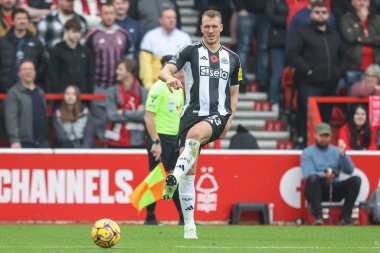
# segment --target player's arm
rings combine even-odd
[[[232,120],[235,114],[237,107],[238,98],[239,92],[239,85],[235,85],[230,87],[231,101],[231,110],[232,112],[230,117],[229,118],[225,128],[222,133],[220,137],[220,138],[224,138],[226,135],[231,125]]]
[[[183,68],[186,62],[190,61],[191,56],[193,51],[193,45],[188,45],[181,50],[175,55],[173,57],[170,61],[169,64],[166,64],[159,74],[159,79],[167,83],[170,92],[172,92],[172,88],[176,89],[183,88],[183,86],[179,80],[173,76],[176,73]]]
[[[179,71],[178,70],[177,66],[173,64],[166,64],[159,74],[159,79],[167,83],[170,92],[174,92],[172,90],[172,88],[176,89],[183,88],[183,86],[179,80],[172,75]]]

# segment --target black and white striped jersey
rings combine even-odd
[[[231,108],[230,86],[238,85],[242,79],[242,72],[240,60],[237,54],[228,49],[223,46],[215,53],[211,52],[202,41],[187,46],[183,49],[171,59],[170,63],[175,65],[180,71],[183,67],[185,74],[185,93],[186,101],[183,114],[188,115],[196,115],[200,116],[217,115],[227,115],[232,113]]]

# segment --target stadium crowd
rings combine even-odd
[[[8,140],[11,147],[94,147],[94,140],[106,141],[106,146],[114,148],[144,148],[146,143],[144,121],[146,97],[150,88],[157,81],[161,57],[175,54],[182,48],[192,42],[190,36],[181,30],[181,19],[178,5],[175,0],[115,0],[111,1],[93,0],[2,0],[0,10],[0,93],[8,93],[6,99],[0,101],[0,137]],[[223,34],[232,37],[229,46],[236,50],[241,60],[245,82],[250,71],[255,73],[255,80],[262,91],[267,91],[274,110],[279,110],[281,91],[280,86],[285,65],[295,69],[294,83],[298,91],[298,132],[300,136],[300,147],[306,147],[306,118],[307,98],[311,96],[337,96],[343,88],[347,96],[366,97],[379,94],[380,86],[380,0],[221,0],[195,0],[195,8],[202,12],[208,8],[220,9],[225,27]],[[348,149],[377,149],[380,143],[377,129],[369,127],[368,108],[362,105],[349,108],[353,111],[339,133],[340,138],[346,142]],[[106,94],[107,100],[81,101],[79,96],[81,94]],[[64,94],[64,100],[60,102],[45,101],[44,93],[55,93]],[[323,122],[329,122],[332,106],[324,104],[321,108]],[[49,123],[54,129],[54,141],[49,143]]]

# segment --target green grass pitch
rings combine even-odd
[[[346,253],[353,252],[380,252],[380,227],[373,226],[365,227],[344,227],[324,226],[320,227],[306,226],[297,227],[293,226],[198,226],[198,240],[183,240],[183,227],[179,226],[121,226],[121,240],[113,249],[103,249],[96,246],[91,239],[91,226],[73,225],[0,225],[0,252],[14,253],[30,253],[61,252],[65,253],[110,252],[121,252],[125,253],[136,252],[169,253],[194,252],[198,253],[207,252],[231,252],[235,253],[242,252],[319,252],[342,252]]]

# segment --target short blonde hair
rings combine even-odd
[[[219,18],[221,23],[222,23],[222,17],[220,12],[216,10],[209,10],[205,11],[202,15],[202,21],[205,16],[206,16],[210,18],[214,18],[217,17]]]

